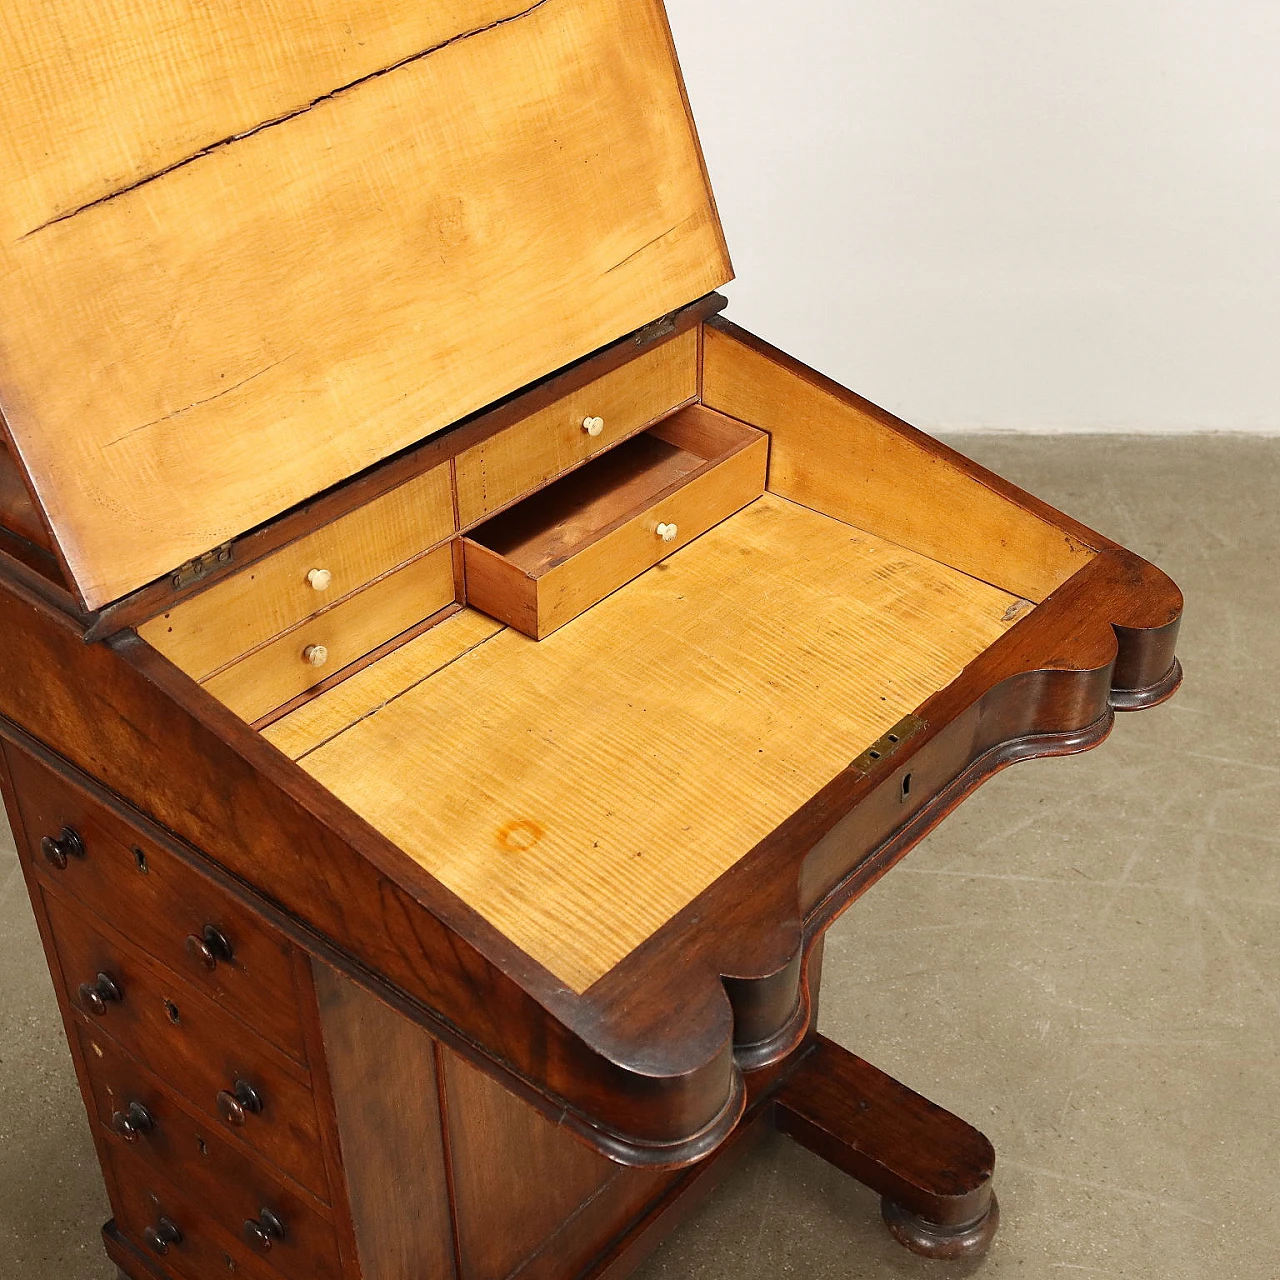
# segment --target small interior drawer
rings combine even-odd
[[[450,537],[455,529],[449,467],[444,464],[411,480],[353,512],[301,538],[140,626],[139,635],[185,671],[201,682],[239,657]]]
[[[468,603],[531,637],[542,639],[760,495],[766,483],[768,442],[766,434],[695,404],[626,442],[474,530],[463,542]]]
[[[451,604],[456,596],[452,549],[445,544],[289,631],[204,682],[209,691],[243,719],[254,721],[322,682],[360,658]]]
[[[698,390],[698,334],[690,332],[668,341],[460,454],[455,463],[460,527],[464,529],[570,470],[696,398]]]

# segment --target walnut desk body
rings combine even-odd
[[[346,5],[339,20],[243,32],[230,6],[203,25],[149,22],[105,33],[64,4],[72,56],[59,94],[18,58],[0,93],[14,179],[0,246],[0,777],[113,1206],[105,1248],[132,1279],[557,1280],[624,1275],[771,1125],[881,1192],[890,1228],[906,1246],[938,1258],[978,1254],[996,1230],[992,1151],[984,1136],[816,1033],[824,930],[970,791],[1006,763],[1097,745],[1119,711],[1153,706],[1176,689],[1179,592],[1160,571],[720,318],[729,267],[659,2],[550,0],[522,9],[462,0],[447,6]]]

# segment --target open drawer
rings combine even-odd
[[[463,542],[467,598],[473,606],[536,639],[543,638],[760,495],[766,486],[767,437],[761,432],[696,404],[637,435],[474,530]]]

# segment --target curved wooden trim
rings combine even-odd
[[[1181,662],[1175,659],[1174,663],[1162,678],[1142,688],[1134,689],[1113,689],[1110,700],[1113,710],[1125,712],[1143,710],[1159,705],[1173,696],[1180,687],[1184,677]]]

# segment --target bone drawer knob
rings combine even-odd
[[[317,668],[325,665],[328,659],[328,651],[326,645],[308,645],[303,652],[303,657],[306,662]]]
[[[587,435],[594,438],[600,436],[604,430],[605,422],[603,418],[595,416],[585,418],[582,424],[582,428]]]
[[[332,574],[328,569],[314,568],[307,573],[307,581],[312,588],[319,592],[325,591],[331,586]]]
[[[678,535],[678,526],[673,523],[659,523],[656,528],[657,535],[665,542],[669,543],[675,541]]]

